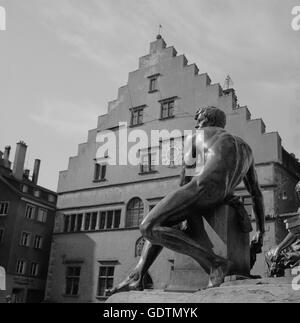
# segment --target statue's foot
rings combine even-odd
[[[223,283],[224,283],[225,278],[228,273],[230,265],[231,262],[227,261],[221,264],[216,267],[212,267],[210,272],[208,285],[207,285],[206,289],[217,287],[218,287]]]
[[[110,290],[107,290],[106,292],[106,296],[110,296],[114,294],[122,292],[135,291],[139,291],[143,290],[142,281],[138,272],[134,272],[130,274],[129,275],[123,282],[122,282],[117,286]]]

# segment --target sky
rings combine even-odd
[[[6,31],[0,31],[0,151],[7,145],[12,145],[11,161],[14,156],[15,144],[20,140],[25,141],[28,147],[25,167],[32,169],[35,158],[42,159],[39,184],[53,190],[57,188],[59,171],[67,169],[69,157],[76,155],[78,143],[86,142],[88,130],[96,128],[98,116],[107,113],[107,103],[117,98],[118,88],[126,84],[129,72],[137,69],[139,57],[148,54],[150,42],[156,39],[159,24],[163,26],[161,34],[169,46],[174,46],[179,54],[185,54],[190,63],[196,63],[201,73],[208,73],[213,82],[223,85],[227,74],[231,75],[240,105],[247,105],[252,114],[252,118],[263,118],[269,132],[278,131],[282,139],[283,147],[300,157],[300,31],[294,31],[291,26],[293,17],[291,13],[293,7],[300,4],[299,0],[104,0],[0,0],[0,5],[6,9]]]

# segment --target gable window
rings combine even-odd
[[[0,245],[4,240],[4,228],[0,228]]]
[[[31,237],[31,233],[26,232],[22,232],[21,236],[20,245],[25,247],[29,247],[30,245]]]
[[[25,213],[25,217],[28,219],[32,219],[34,218],[35,206],[34,206],[27,204],[26,207]]]
[[[45,209],[39,208],[38,214],[37,221],[44,223],[46,223],[47,217],[47,210]]]
[[[143,124],[143,120],[144,110],[145,106],[140,106],[142,107],[138,107],[131,109],[131,126],[136,126],[141,125]]]
[[[113,288],[114,272],[115,267],[113,266],[100,266],[99,269],[98,283],[97,294],[98,297],[104,297],[106,294],[106,290]]]
[[[157,75],[153,75],[148,77],[149,81],[149,93],[152,93],[158,91],[158,78],[160,74],[155,74]]]
[[[26,270],[26,262],[22,260],[17,260],[16,273],[22,275],[24,275]]]
[[[106,176],[107,165],[105,164],[96,163],[95,165],[94,178],[95,181],[104,181]]]
[[[0,216],[4,216],[8,214],[9,202],[0,202]]]
[[[144,214],[144,206],[143,201],[139,198],[132,198],[134,199],[130,200],[127,206],[126,221],[126,226],[127,228],[134,227],[138,227],[140,224],[143,218]]]
[[[146,153],[142,153],[141,156],[140,172],[141,174],[154,172],[156,171],[157,159],[157,153],[152,151],[149,149]]]
[[[39,272],[39,264],[37,263],[32,263],[31,266],[30,271],[30,275],[34,277],[37,277]]]
[[[43,240],[42,236],[38,235],[36,235],[34,241],[34,248],[37,249],[42,249],[42,244]]]
[[[79,287],[80,277],[81,267],[77,266],[68,266],[66,269],[65,295],[70,296],[77,296],[79,292]]]
[[[170,98],[172,99],[168,99],[160,101],[161,105],[161,114],[160,118],[162,119],[166,119],[174,117],[175,99],[176,98]]]
[[[108,211],[101,211],[100,214],[99,230],[112,229],[118,229],[120,225],[121,210],[112,210]]]

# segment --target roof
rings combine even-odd
[[[57,193],[40,186],[35,184],[31,181],[27,179],[20,180],[16,178],[10,173],[6,174],[1,174],[0,172],[0,182],[4,183],[8,188],[21,198],[21,197],[28,198],[38,203],[48,205],[46,206],[52,207],[52,208],[56,206],[56,202]],[[47,198],[43,198],[43,194],[44,192],[44,196],[50,194],[54,196],[55,197],[55,201],[53,202],[49,202],[48,200],[48,196]],[[29,193],[35,191],[33,190],[38,190],[42,192],[42,193],[41,197],[37,197]],[[23,185],[27,185],[31,189],[26,192],[22,192]]]

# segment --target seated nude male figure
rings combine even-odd
[[[148,214],[141,223],[140,228],[142,234],[146,240],[139,262],[126,279],[108,293],[110,295],[117,292],[143,289],[143,277],[160,253],[164,247],[189,256],[196,260],[210,276],[209,287],[219,286],[223,281],[228,269],[228,260],[216,255],[212,252],[207,250],[197,242],[190,238],[179,225],[186,220],[196,212],[200,216],[206,209],[213,209],[225,203],[233,194],[236,187],[243,181],[253,199],[254,211],[256,216],[257,232],[254,240],[258,243],[262,243],[264,232],[264,210],[262,194],[258,182],[254,164],[254,160],[251,149],[241,138],[232,135],[224,130],[226,123],[226,116],[224,112],[214,107],[206,107],[198,110],[195,117],[197,121],[196,128],[204,134],[205,160],[204,167],[196,168],[189,182],[185,185],[185,170],[187,166],[183,166],[181,182],[182,186],[162,199]],[[190,149],[185,155],[185,164],[191,160],[203,151],[203,139],[201,145],[197,133],[190,140]]]

